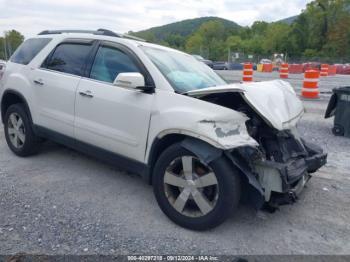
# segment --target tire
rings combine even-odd
[[[23,104],[12,104],[7,110],[5,114],[4,121],[4,130],[6,141],[8,145],[12,152],[19,156],[23,157],[32,155],[37,153],[40,147],[41,141],[34,133],[33,129],[32,124],[29,117]],[[16,127],[14,124],[15,120],[17,124]],[[21,122],[22,126],[18,126]]]
[[[332,129],[332,133],[336,136],[344,136],[344,128],[340,125],[334,125],[334,127]]]
[[[183,227],[194,230],[204,230],[216,227],[222,223],[237,209],[241,193],[241,187],[239,171],[230,164],[227,159],[223,157],[213,161],[208,165],[201,163],[195,155],[181,146],[180,143],[176,143],[165,150],[160,156],[155,165],[152,179],[154,192],[157,201],[164,214],[177,224]],[[196,169],[192,176],[196,177],[191,183],[207,174],[214,180],[212,173],[214,173],[217,183],[216,185],[194,188],[189,185],[183,188],[167,184],[169,180],[169,172],[173,178],[173,174],[183,180],[175,180],[182,183],[190,181],[183,178],[185,174],[184,170],[180,171],[180,165],[183,168],[184,159],[191,159],[192,166],[192,170]],[[190,195],[187,201],[183,200],[179,202],[185,202],[185,206],[181,209],[182,205],[177,205],[177,200],[180,200],[179,196],[186,190],[195,190],[188,195]],[[202,201],[198,201],[198,196],[204,196],[206,201],[212,209],[202,209],[206,211],[204,213],[197,203]],[[199,171],[206,174],[200,176]],[[173,167],[173,171],[168,171]],[[198,210],[195,210],[196,206]]]

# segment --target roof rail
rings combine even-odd
[[[132,35],[127,34],[123,34],[123,38],[131,39],[134,40],[139,41],[146,42],[148,41],[142,38],[137,37]]]
[[[92,34],[96,32],[97,31],[87,30],[46,30],[41,32],[37,35],[43,35],[54,34],[71,33],[83,33]]]
[[[95,34],[102,35],[111,36],[118,37],[122,37],[122,34],[119,34],[114,32],[110,30],[104,29],[98,29]]]
[[[104,29],[99,29],[95,31],[93,30],[46,30],[39,33],[38,35],[48,35],[53,34],[72,33],[82,33],[89,34],[100,35],[116,37],[129,39],[146,42],[146,40],[138,37],[126,34],[122,34],[116,33],[110,30]]]

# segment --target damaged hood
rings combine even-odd
[[[281,80],[272,80],[274,81],[257,82],[238,84],[228,84],[230,85],[212,87],[203,89],[193,90],[186,93],[189,96],[195,97],[199,98],[210,94],[221,93],[236,92],[240,93],[246,102],[267,122],[276,129],[280,130],[289,129],[295,126],[298,121],[304,113],[304,108],[302,103],[289,83]]]

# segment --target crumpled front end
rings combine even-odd
[[[188,95],[243,113],[248,117],[245,126],[249,137],[256,141],[256,145],[240,145],[225,151],[226,156],[238,167],[247,179],[248,189],[242,191],[247,192],[248,198],[256,208],[260,208],[265,204],[274,208],[280,205],[294,202],[311,176],[310,174],[316,171],[326,163],[327,155],[321,148],[300,138],[296,126],[304,111],[302,103],[289,83],[281,81],[268,81],[265,82],[223,86],[191,91]]]

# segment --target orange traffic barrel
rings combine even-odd
[[[328,76],[329,66],[328,64],[322,64],[321,67],[321,71],[320,76]]]
[[[319,71],[313,70],[309,70],[304,73],[304,79],[302,91],[301,93],[302,97],[310,99],[315,99],[319,98],[319,96],[318,83],[320,74]]]
[[[245,63],[243,67],[243,76],[242,80],[245,82],[248,82],[253,81],[253,65],[250,63]]]
[[[280,78],[288,78],[288,71],[289,73],[288,64],[286,63],[282,63],[280,67]]]

